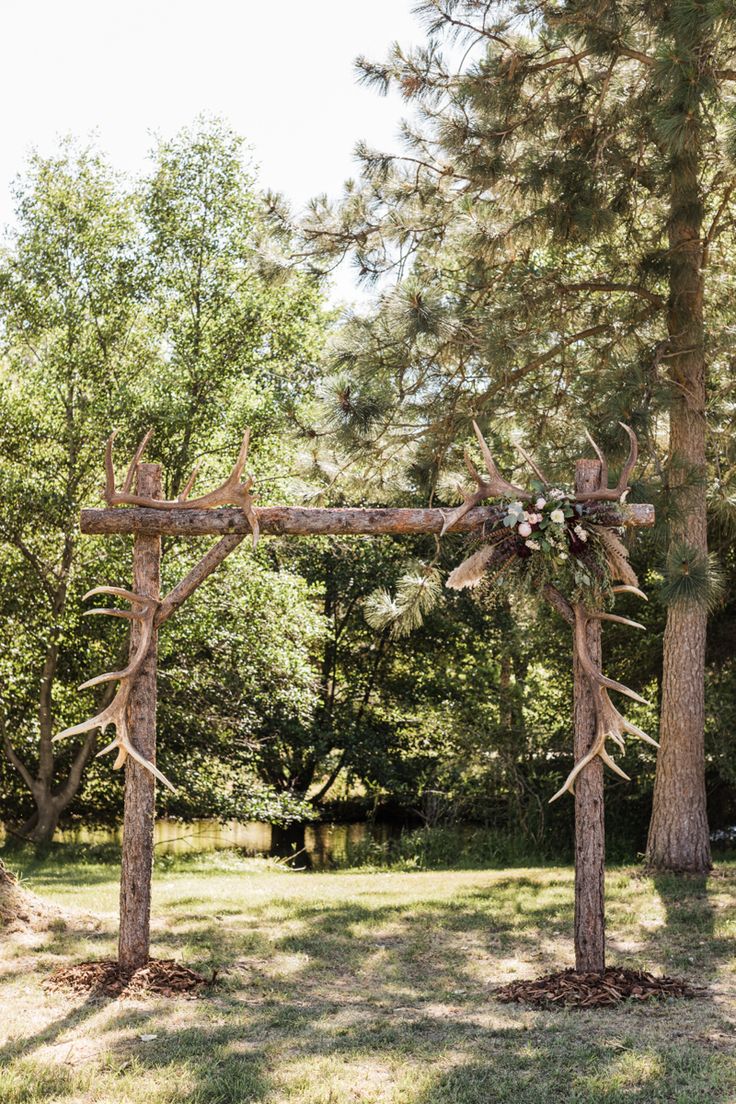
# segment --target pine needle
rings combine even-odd
[[[665,604],[670,606],[689,605],[712,611],[721,603],[725,590],[723,575],[715,554],[706,555],[685,542],[675,542],[671,547],[667,557],[664,580],[660,588],[660,596]]]
[[[397,583],[395,597],[384,588],[375,591],[364,601],[364,614],[369,625],[378,631],[388,631],[392,638],[404,637],[423,625],[425,618],[438,602],[442,592],[440,572],[435,568],[422,565],[401,575]]]

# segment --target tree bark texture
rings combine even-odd
[[[268,535],[397,535],[440,533],[447,511],[435,508],[379,508],[272,506],[257,508],[261,533]],[[190,536],[250,534],[250,526],[242,510],[235,508],[160,511],[150,508],[86,509],[81,511],[80,529],[84,534],[136,534]],[[496,506],[475,507],[453,527],[451,532],[470,532],[503,516],[504,508]],[[624,524],[633,527],[651,526],[654,522],[654,507],[649,504],[632,504],[623,508]]]
[[[129,757],[126,764],[120,900],[119,965],[121,973],[131,973],[148,962],[150,943],[150,918],[155,808],[155,778],[145,769]],[[156,762],[156,697],[157,635],[155,630],[150,649],[132,690],[128,711],[128,724],[131,741],[148,760]],[[136,535],[133,553],[133,591],[156,599],[160,597],[161,542],[158,536]],[[137,471],[137,492],[152,497],[161,496],[161,469],[159,464],[139,464]],[[141,631],[140,623],[133,621],[131,625],[130,656],[136,652]]]
[[[575,958],[577,971],[602,972],[605,968],[605,854],[604,769],[602,761],[597,755],[581,772],[575,784]],[[574,761],[578,761],[588,752],[595,738],[596,720],[592,692],[574,645],[573,663]],[[598,460],[579,460],[576,465],[575,484],[576,491],[592,491],[600,486],[601,466]],[[600,667],[602,663],[601,622],[591,620],[587,627],[588,650],[593,661]]]
[[[668,473],[671,502],[670,547],[677,542],[699,557],[707,557],[706,479],[706,379],[703,318],[703,211],[698,176],[698,147],[673,160],[670,232],[670,300],[668,314],[670,379],[672,387]],[[694,604],[673,604],[668,609],[664,643],[660,730],[652,814],[646,852],[647,865],[655,869],[706,873],[711,864],[706,804],[704,745],[704,695],[707,610]]]

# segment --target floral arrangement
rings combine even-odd
[[[506,579],[509,569],[516,568],[524,584],[537,587],[554,580],[574,599],[588,604],[605,602],[609,597],[612,581],[617,578],[636,586],[636,577],[628,561],[628,552],[620,537],[623,518],[618,503],[607,501],[577,502],[573,491],[559,487],[546,488],[540,483],[532,483],[532,490],[537,497],[530,502],[514,501],[499,504],[496,515],[475,539],[481,548],[453,570],[447,581],[449,588],[460,589],[477,586],[484,579],[494,584]]]

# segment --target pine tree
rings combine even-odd
[[[736,7],[722,0],[635,3],[606,0],[502,4],[476,0],[428,0],[417,8],[427,25],[427,44],[407,54],[396,46],[386,64],[358,60],[361,78],[383,90],[397,86],[416,114],[404,127],[405,153],[398,158],[361,148],[363,171],[337,207],[315,200],[304,230],[318,264],[350,252],[363,278],[380,281],[376,312],[349,320],[335,349],[336,371],[343,374],[344,420],[365,452],[394,457],[402,448],[418,485],[439,496],[457,455],[454,444],[472,415],[494,436],[505,418],[553,462],[570,461],[584,423],[600,430],[605,442],[618,417],[636,428],[666,497],[670,584],[662,688],[661,741],[647,861],[654,867],[704,871],[710,862],[704,779],[703,718],[708,576],[706,499],[708,388],[727,371],[725,304],[733,282],[726,264],[733,241],[733,92],[736,88]],[[703,587],[676,585],[683,573],[705,579]]]

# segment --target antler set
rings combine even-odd
[[[108,726],[115,725],[116,737],[98,755],[117,749],[114,768],[121,768],[129,756],[150,772],[173,792],[174,787],[158,768],[135,748],[129,737],[127,715],[131,691],[149,650],[155,625],[155,616],[161,604],[158,600],[119,588],[100,586],[84,595],[85,600],[95,594],[110,594],[130,602],[134,608],[130,611],[117,609],[97,608],[87,611],[89,615],[102,614],[141,622],[142,632],[135,653],[124,670],[102,674],[82,684],[79,689],[87,689],[105,682],[118,680],[120,684],[113,700],[101,713],[77,725],[66,729],[53,738],[57,740],[99,728],[104,733]],[[105,484],[101,492],[108,506],[131,505],[160,510],[185,509],[206,509],[219,506],[232,505],[241,508],[249,521],[255,549],[259,536],[258,517],[251,492],[254,480],[250,475],[243,480],[243,472],[247,458],[250,434],[248,429],[244,434],[236,461],[228,477],[218,488],[196,499],[189,498],[198,470],[196,466],[176,500],[164,500],[131,493],[136,470],[152,434],[150,429],[139,444],[125,474],[120,491],[116,486],[113,452],[116,431],[107,440],[105,455]]]
[[[618,691],[641,704],[648,704],[642,697],[628,687],[605,676],[589,651],[586,626],[593,620],[607,620],[642,629],[646,626],[615,614],[589,610],[581,603],[574,603],[573,608],[576,652],[592,693],[596,722],[595,737],[589,750],[574,766],[562,787],[549,801],[554,801],[567,791],[573,793],[575,780],[586,765],[597,756],[618,775],[628,780],[627,776],[607,751],[606,743],[609,738],[624,751],[624,734],[634,735],[657,748],[657,742],[625,718],[611,702],[608,690]],[[489,477],[481,477],[466,450],[465,463],[478,488],[475,492],[463,495],[464,503],[447,514],[442,530],[443,535],[473,508],[489,498],[500,497],[526,501],[534,497],[532,492],[507,481],[499,473],[491,452],[475,420],[473,426]],[[629,489],[629,479],[638,459],[638,443],[635,433],[625,423],[619,423],[628,435],[630,444],[629,454],[615,488],[608,487],[608,466],[606,458],[589,433],[585,432],[601,463],[601,487],[593,491],[576,493],[575,502],[623,501]],[[627,563],[615,565],[622,573],[626,567],[626,583],[612,588],[613,593],[631,592],[646,601],[646,595],[634,584],[636,578]],[[447,581],[457,589],[478,582],[478,571],[463,572],[461,564]],[[551,483],[532,459],[520,446],[518,450],[545,487]],[[468,564],[483,554],[482,550],[468,560]]]
[[[79,690],[88,689],[105,682],[118,680],[120,684],[113,700],[101,713],[75,726],[69,727],[55,736],[54,741],[99,728],[102,733],[112,724],[116,728],[115,738],[99,752],[98,756],[117,749],[118,754],[113,765],[115,769],[121,768],[129,756],[150,772],[173,792],[175,788],[155,765],[138,752],[128,736],[127,713],[132,688],[149,651],[154,629],[154,619],[160,603],[155,599],[116,587],[99,586],[86,593],[83,600],[97,594],[108,594],[116,596],[140,608],[131,610],[96,608],[86,611],[86,615],[106,615],[137,621],[141,624],[141,634],[137,648],[127,667],[122,670],[101,674],[80,685]]]
[[[113,446],[117,433],[113,432],[107,442],[105,456],[106,481],[102,494],[108,506],[131,505],[161,510],[204,509],[227,505],[236,506],[243,510],[251,527],[254,548],[256,547],[260,532],[258,518],[251,491],[254,481],[252,476],[242,477],[249,449],[250,429],[245,430],[237,459],[228,477],[219,487],[196,499],[189,499],[198,471],[198,464],[193,470],[180,495],[174,500],[157,499],[131,493],[135,471],[153,431],[149,429],[138,446],[125,475],[121,490],[116,489],[113,455]]]
[[[575,780],[585,766],[597,756],[618,775],[626,780],[630,780],[628,776],[611,757],[606,748],[606,742],[610,737],[621,750],[625,750],[624,735],[628,733],[637,737],[655,747],[659,746],[655,740],[623,716],[611,702],[608,690],[615,690],[644,705],[648,704],[644,698],[623,684],[606,677],[592,659],[587,642],[587,626],[590,620],[607,620],[641,629],[646,627],[638,622],[613,614],[586,610],[582,604],[577,603],[573,606],[575,621],[574,630],[577,656],[591,688],[596,722],[595,738],[589,750],[574,766],[563,785],[549,801],[554,801],[567,791],[573,794]],[[614,593],[631,592],[646,600],[646,596],[635,586],[612,587]]]
[[[484,479],[474,465],[466,449],[464,455],[465,465],[478,486],[478,490],[471,494],[463,493],[464,503],[447,514],[441,532],[442,536],[473,508],[487,499],[497,497],[513,497],[523,501],[530,500],[534,496],[532,491],[520,487],[504,479],[499,472],[489,447],[483,436],[477,423],[473,421],[473,427],[490,478]],[[617,485],[613,488],[608,488],[608,464],[605,456],[588,432],[585,433],[602,465],[601,479],[604,486],[594,491],[578,493],[575,497],[576,502],[595,501],[622,501],[630,489],[628,482],[638,459],[638,441],[631,427],[619,422],[629,437],[630,445],[629,456],[622,469]],[[517,446],[518,451],[540,480],[544,486],[549,486],[550,482],[537,465],[521,446]]]

